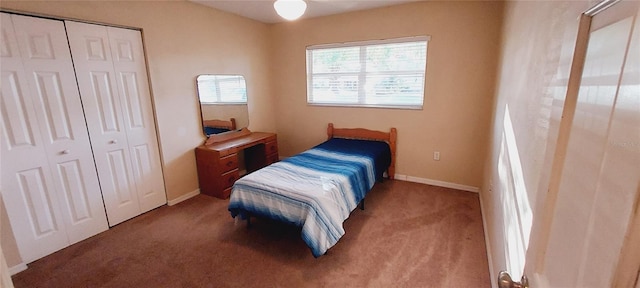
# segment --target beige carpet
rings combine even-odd
[[[248,229],[245,222],[232,219],[226,209],[227,201],[200,195],[171,207],[164,206],[119,225],[105,232],[29,264],[27,270],[13,276],[14,286],[19,287],[325,287],[489,287],[490,283],[478,194],[408,182],[388,180],[377,184],[366,198],[366,211],[356,209],[345,223],[346,235],[325,255],[316,260],[300,237],[299,228],[264,220],[252,220],[252,227]]]

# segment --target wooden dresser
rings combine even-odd
[[[233,138],[210,144],[201,145],[195,149],[199,183],[201,193],[223,199],[229,198],[232,186],[240,178],[238,152],[244,151],[244,156],[245,166],[248,174],[277,161],[278,155],[277,137],[275,133],[255,132],[246,131]]]

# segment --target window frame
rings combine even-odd
[[[311,45],[306,47],[305,55],[306,57],[306,74],[307,104],[313,106],[351,107],[376,108],[406,109],[411,110],[422,110],[424,106],[424,102],[426,95],[426,83],[428,56],[428,46],[431,36],[427,35],[418,36],[373,40],[358,41],[326,44]],[[369,72],[365,71],[349,72],[323,73],[324,74],[346,75],[357,76],[359,83],[365,83],[364,79],[368,76],[377,74],[384,75],[394,75],[392,74],[405,75],[408,73],[422,73],[423,77],[422,96],[422,104],[412,104],[408,105],[398,104],[365,104],[366,95],[364,91],[366,85],[358,85],[357,103],[326,102],[312,102],[313,83],[312,79],[316,74],[312,73],[313,69],[313,59],[312,54],[314,50],[338,48],[348,48],[378,45],[402,43],[409,43],[411,42],[425,42],[425,63],[424,70],[404,71]],[[362,53],[364,49],[360,49],[360,61],[362,64],[362,57],[366,57],[366,53]]]

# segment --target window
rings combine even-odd
[[[197,78],[197,85],[200,102],[204,104],[230,104],[247,103],[247,96],[246,85],[244,77],[240,75],[199,75]]]
[[[427,54],[427,44],[429,36],[383,40],[309,46],[307,50],[307,100],[309,104],[322,105],[376,107],[382,107],[416,109],[422,109],[424,97],[424,89]]]

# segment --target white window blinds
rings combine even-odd
[[[381,107],[421,109],[423,104],[427,55],[427,48],[428,36],[406,38],[311,46],[307,47],[307,99],[309,104],[323,105]]]
[[[198,92],[201,103],[208,104],[228,104],[247,103],[247,96],[246,85],[244,77],[239,75],[200,75],[197,79]]]

